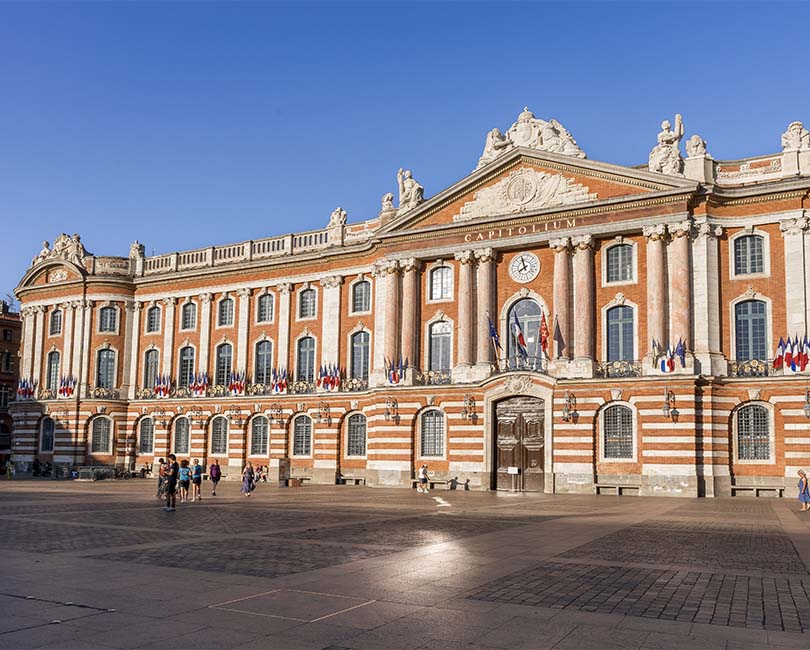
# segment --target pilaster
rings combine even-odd
[[[640,342],[643,350],[649,351],[644,355],[643,367],[648,368],[652,360],[652,339],[665,348],[667,344],[667,335],[666,328],[667,318],[666,285],[667,279],[665,261],[665,241],[667,229],[663,223],[643,228],[643,234],[647,241],[647,262],[646,266],[647,288],[647,325],[648,337],[646,342]]]
[[[474,315],[473,310],[473,264],[475,260],[473,251],[467,250],[454,253],[455,260],[459,262],[459,284],[457,297],[458,313],[458,321],[456,357],[457,365],[453,368],[452,375],[454,383],[465,383],[474,380],[470,371],[473,364],[472,340]]]
[[[669,304],[670,308],[670,345],[675,346],[682,339],[687,351],[685,368],[680,366],[680,362],[676,363],[676,372],[690,374],[694,372],[693,358],[692,315],[692,264],[690,252],[690,236],[692,229],[692,222],[690,218],[667,226],[671,236],[668,258],[669,264],[668,272],[670,288]]]
[[[400,345],[403,359],[407,361],[406,376],[406,383],[412,383],[413,367],[420,367],[418,354],[420,335],[420,328],[418,324],[418,316],[420,300],[419,283],[419,272],[421,264],[416,258],[400,259],[400,266],[403,274],[402,285],[402,320]]]
[[[130,353],[133,339],[139,338],[139,330],[135,329],[134,325],[135,301],[126,301],[122,312],[124,316],[124,344],[121,353],[123,360],[121,370],[120,389],[121,395],[129,398],[134,389],[134,384],[130,382],[132,375],[131,369],[138,366],[137,357]]]
[[[34,325],[34,345],[33,356],[32,379],[38,383],[42,383],[42,354],[44,327],[45,307],[41,305],[36,305],[34,309],[35,324]]]
[[[210,293],[204,293],[199,295],[200,309],[200,344],[198,358],[198,372],[209,372],[208,364],[209,358],[211,324],[211,306],[214,296]],[[214,381],[212,375],[209,380]]]
[[[808,283],[810,279],[807,274],[808,254],[810,248],[807,244],[808,217],[804,216],[804,211],[800,211],[798,216],[780,220],[780,228],[784,241],[784,251],[787,336],[803,335],[807,332],[810,321],[810,305],[808,305]]]
[[[234,369],[236,372],[247,371],[249,327],[250,327],[250,302],[251,290],[248,288],[241,288],[237,290],[238,302],[238,310],[237,333],[235,361]]]
[[[130,341],[129,352],[130,364],[128,378],[128,389],[127,393],[129,399],[134,399],[136,388],[138,384],[139,354],[140,326],[140,322],[143,303],[135,300],[132,304],[132,312],[131,317],[133,334]]]
[[[573,269],[574,281],[574,360],[571,370],[575,376],[588,377],[593,375],[595,350],[595,334],[594,330],[595,310],[594,264],[593,237],[589,234],[583,234],[572,238],[571,242],[574,249]]]
[[[293,285],[289,283],[283,283],[276,286],[279,297],[278,319],[277,366],[280,369],[289,367],[289,348],[290,326],[291,294],[293,289]]]
[[[94,361],[94,356],[93,352],[90,348],[90,337],[92,329],[94,301],[90,300],[84,300],[82,307],[83,314],[82,343],[81,349],[83,350],[82,358],[80,384],[80,395],[87,397],[88,392],[90,368]]]
[[[164,337],[162,355],[162,374],[172,377],[172,373],[174,344],[174,333],[175,319],[176,297],[167,297],[162,300],[164,307]]]
[[[703,221],[695,224],[694,236],[692,240],[693,306],[693,313],[702,315],[694,320],[694,353],[699,366],[694,371],[713,376],[726,375],[727,365],[721,349],[721,319],[718,239],[723,233],[722,227]]]
[[[74,303],[67,302],[60,305],[64,315],[63,326],[63,333],[64,337],[63,341],[62,368],[62,375],[66,377],[70,377],[72,372],[73,335],[74,317]]]
[[[494,302],[495,286],[495,266],[496,252],[491,248],[474,249],[473,253],[477,261],[476,278],[477,325],[476,330],[476,364],[473,374],[473,380],[478,381],[485,379],[493,372],[496,363],[493,347],[489,334],[488,319],[496,318]]]
[[[322,365],[340,365],[340,345],[341,301],[341,286],[345,280],[338,274],[321,279],[320,283],[323,288],[323,307],[321,353]]]

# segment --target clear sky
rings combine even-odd
[[[716,158],[727,159],[779,151],[780,135],[791,120],[810,122],[810,3],[588,4],[561,3],[421,3],[412,1],[376,3],[0,3],[0,296],[13,290],[42,244],[62,232],[79,232],[91,253],[127,256],[130,242],[139,238],[151,255],[323,227],[336,205],[346,209],[352,222],[376,216],[382,193],[395,190],[398,167],[411,168],[428,198],[473,170],[489,128],[508,129],[525,104],[540,118],[561,120],[591,159],[630,165],[645,163],[662,120],[683,114],[687,137],[699,132]]]

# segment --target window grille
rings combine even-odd
[[[431,300],[452,299],[452,268],[446,266],[442,266],[433,270],[430,275],[430,294]]]
[[[770,421],[768,412],[766,408],[758,405],[752,405],[741,408],[738,412],[737,421],[738,460],[765,461],[770,461],[771,456],[770,449]]]
[[[312,420],[307,416],[299,416],[294,423],[293,446],[293,455],[298,456],[305,456],[311,454]]]
[[[367,312],[371,310],[371,284],[367,281],[361,281],[353,284],[352,295],[352,312]]]
[[[115,374],[115,351],[108,349],[103,349],[98,352],[97,359],[97,377],[96,386],[99,388],[110,389],[114,388]]]
[[[368,332],[362,331],[352,335],[351,340],[351,378],[356,379],[367,380],[369,375],[369,363],[370,337]]]
[[[188,418],[182,417],[175,420],[174,453],[179,454],[189,454],[190,426],[190,422]]]
[[[611,246],[607,251],[607,282],[631,281],[633,278],[633,246],[625,244]]]
[[[441,457],[444,452],[444,415],[440,411],[434,410],[423,413],[421,420],[421,456],[426,457]]]
[[[348,417],[347,448],[346,456],[365,456],[366,452],[366,430],[367,424],[366,417],[361,414],[355,414]]]
[[[263,416],[258,416],[252,420],[251,449],[251,455],[257,455],[262,456],[267,455],[268,451],[269,430],[268,419]]]
[[[180,349],[179,360],[179,369],[178,384],[182,387],[189,387],[193,381],[195,369],[195,351],[193,347],[189,346],[185,346]]]
[[[211,429],[211,453],[218,455],[225,454],[227,451],[227,443],[228,429],[227,420],[223,417],[215,417],[212,422]]]
[[[153,388],[157,379],[159,367],[159,354],[158,350],[153,349],[146,351],[144,359],[144,382],[143,386],[146,388]]]
[[[182,307],[181,320],[181,328],[185,330],[196,329],[196,305],[193,303],[187,303]]]
[[[317,315],[316,306],[316,291],[313,289],[304,289],[299,295],[299,309],[298,318],[313,318]]]
[[[100,332],[116,332],[117,328],[117,310],[115,307],[109,306],[100,309],[99,316],[100,320],[99,329]]]
[[[62,328],[62,311],[57,309],[51,313],[50,319],[49,330],[50,335],[57,335],[61,334]]]
[[[59,380],[60,358],[60,353],[56,351],[53,351],[48,354],[47,361],[47,368],[46,379],[47,389],[55,393],[58,389]]]
[[[618,306],[607,310],[607,361],[634,361],[634,356],[634,316],[632,307]]]
[[[431,325],[429,331],[429,368],[432,371],[447,372],[450,370],[450,359],[452,328],[450,323],[446,321],[441,321]]]
[[[315,377],[315,342],[313,337],[304,337],[298,341],[296,377],[298,381],[313,382]]]
[[[273,320],[274,310],[274,298],[272,294],[262,294],[258,300],[258,307],[257,322],[270,322]]]
[[[218,307],[218,326],[230,326],[233,324],[234,310],[234,302],[231,298],[226,298],[221,300]]]
[[[230,377],[232,369],[232,346],[227,343],[223,343],[216,348],[216,374],[215,381],[217,385],[228,385],[230,381]]]
[[[91,453],[111,453],[111,421],[103,417],[93,420],[91,442]]]
[[[40,450],[43,452],[52,452],[54,449],[54,445],[55,423],[53,419],[49,417],[45,417],[42,422],[40,446]]]
[[[634,455],[633,411],[628,407],[619,405],[609,407],[604,410],[602,419],[603,431],[603,454],[605,459],[632,459]]]
[[[266,384],[270,382],[272,378],[272,367],[273,362],[272,355],[272,343],[269,341],[259,341],[256,345],[255,371],[253,381],[259,384]]]
[[[147,326],[146,331],[149,333],[154,333],[160,331],[160,322],[161,316],[160,307],[156,306],[148,308],[147,315]]]
[[[767,342],[766,329],[767,325],[766,314],[766,305],[763,301],[752,300],[735,304],[736,354],[736,361],[762,360],[767,359]]]
[[[152,454],[154,445],[154,421],[150,418],[145,418],[141,420],[140,427],[139,453],[144,454]]]
[[[764,238],[758,235],[745,235],[734,240],[734,263],[735,275],[740,275],[760,273],[764,272],[764,263],[763,248]]]

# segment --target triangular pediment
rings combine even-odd
[[[691,191],[698,187],[696,182],[683,178],[525,148],[517,148],[481,168],[408,212],[397,217],[380,229],[381,234],[482,221],[489,221],[589,205]]]

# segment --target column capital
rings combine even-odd
[[[133,303],[132,308],[134,312],[139,312],[143,307],[143,303],[142,301],[134,300]]]
[[[21,308],[20,313],[21,313],[23,317],[30,317],[34,312],[34,308],[30,306],[26,306]]]
[[[85,299],[82,303],[81,308],[86,311],[88,311],[92,309],[95,304],[95,301],[89,299]]]
[[[47,309],[45,305],[37,305],[33,307],[33,311],[38,314],[43,314],[45,313]]]
[[[390,259],[388,260],[382,260],[375,263],[372,268],[372,275],[376,278],[380,278],[388,275],[395,274],[399,271],[400,267],[399,261],[394,259]]]
[[[593,236],[590,234],[583,234],[571,238],[571,243],[574,248],[581,251],[592,249],[593,245]]]
[[[252,290],[249,288],[243,288],[245,287],[237,289],[237,295],[241,298],[248,298],[251,296]]]
[[[658,241],[664,239],[667,232],[667,228],[665,224],[657,224],[643,227],[642,232],[645,238],[651,241]]]
[[[407,258],[400,261],[400,267],[404,272],[408,272],[417,271],[421,268],[421,261],[416,258]]]
[[[202,304],[209,304],[212,302],[213,298],[213,294],[209,292],[210,293],[205,293],[199,294],[199,298]]]
[[[780,230],[783,236],[799,235],[804,231],[808,229],[809,222],[807,217],[803,216],[799,217],[793,217],[780,220]]]
[[[168,307],[176,305],[177,302],[177,298],[173,296],[169,297],[166,297],[162,299],[163,304]]]
[[[486,263],[495,260],[496,253],[492,247],[486,247],[488,248],[477,249],[473,251],[473,253],[479,264]]]
[[[277,285],[276,284],[275,288],[280,295],[287,295],[291,293],[293,289],[292,283],[281,283]]]
[[[721,236],[724,231],[722,227],[718,225],[709,223],[704,221],[695,225],[695,230],[694,235],[696,240],[702,238],[715,239]]]
[[[691,232],[692,228],[692,222],[690,218],[682,221],[674,223],[668,225],[668,229],[673,239],[675,239],[688,236]]]
[[[465,250],[454,253],[454,259],[459,262],[463,265],[470,265],[475,261],[474,254],[472,250]]]
[[[342,275],[333,275],[321,279],[319,284],[325,288],[336,288],[342,285],[344,280]]]
[[[59,309],[66,311],[72,310],[74,308],[72,302],[68,301],[65,302],[58,305]]]
[[[566,253],[570,251],[571,241],[571,237],[563,237],[559,238],[556,238],[549,240],[549,245],[552,250],[556,253]]]

